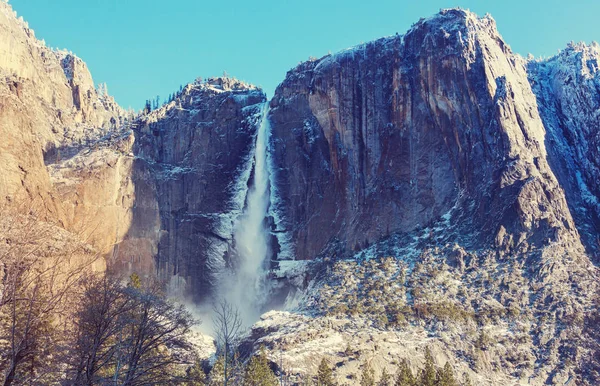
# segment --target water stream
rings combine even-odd
[[[265,219],[269,208],[270,200],[270,176],[267,159],[268,155],[268,140],[270,132],[270,125],[268,117],[269,108],[266,102],[262,112],[256,139],[253,174],[246,197],[246,201],[243,213],[237,221],[234,230],[234,242],[237,258],[233,265],[233,269],[223,283],[222,294],[226,300],[237,307],[246,325],[250,325],[259,318],[268,293],[268,261],[271,253],[269,245],[270,235]]]

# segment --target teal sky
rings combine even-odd
[[[145,100],[158,96],[162,98],[199,76],[206,77],[228,74],[263,87],[270,97],[287,71],[310,56],[319,57],[375,38],[404,32],[421,17],[428,17],[443,8],[460,6],[481,14],[490,13],[496,19],[500,33],[514,50],[522,55],[551,56],[571,41],[587,41],[600,40],[598,24],[600,0],[506,0],[502,1],[442,0],[356,0],[334,1],[324,0],[280,1],[156,0],[9,0],[13,7],[49,46],[71,50],[87,62],[96,83],[106,82],[109,91],[123,107],[141,108]]]

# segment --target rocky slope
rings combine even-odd
[[[596,42],[589,46],[581,43],[571,45],[554,57],[547,60],[529,62],[530,81],[538,99],[539,110],[547,132],[545,143],[549,151],[549,159],[556,175],[567,196],[572,215],[576,220],[576,225],[589,253],[598,261],[600,246],[600,203],[598,199],[600,195],[600,99],[598,95],[600,91],[600,73],[598,66],[600,59],[600,48]]]
[[[104,134],[119,125],[125,114],[112,98],[96,89],[86,65],[71,53],[49,49],[45,44],[35,38],[34,33],[22,19],[18,19],[8,4],[1,2],[0,7],[0,115],[0,134],[3,139],[0,144],[0,161],[2,165],[2,183],[0,187],[1,201],[34,201],[50,219],[61,221],[65,226],[69,226],[51,186],[45,164],[70,153],[67,149],[77,147]],[[62,154],[57,149],[65,149]]]

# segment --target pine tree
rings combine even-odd
[[[97,88],[97,92],[99,97],[106,97],[108,96],[108,92],[106,83],[100,83]]]
[[[391,380],[392,380],[390,375],[387,372],[387,371],[385,367],[382,371],[382,373],[380,379],[377,384],[379,386],[390,386]]]
[[[436,386],[437,375],[432,354],[428,347],[425,354],[425,368],[421,371],[420,382],[421,386]]]
[[[333,378],[333,372],[329,365],[328,361],[324,357],[319,366],[317,374],[317,386],[334,386],[335,382]]]
[[[441,368],[438,372],[438,379],[437,384],[440,386],[458,386],[458,384],[456,380],[455,379],[454,374],[452,368],[449,363],[450,362],[446,362],[446,363],[442,370]]]
[[[354,353],[349,343],[348,343],[345,349],[344,354],[345,356],[349,357],[354,354]]]
[[[208,379],[208,386],[222,386],[224,383],[224,357],[222,356],[217,359],[217,360],[213,366],[209,374]]]
[[[361,376],[360,385],[363,386],[375,386],[374,371],[371,367],[369,363],[367,361],[364,366],[362,375]]]
[[[277,386],[279,382],[277,378],[269,366],[266,354],[264,347],[261,347],[259,354],[252,357],[246,367],[243,382],[243,386]]]
[[[129,278],[129,281],[128,286],[129,286],[135,289],[140,289],[142,284],[141,281],[141,279],[137,273],[132,273]]]
[[[415,378],[410,368],[406,359],[403,359],[400,363],[396,377],[395,386],[415,386],[416,382]]]
[[[305,375],[300,378],[298,383],[296,383],[300,386],[314,386],[315,384],[313,379],[314,378],[309,375]]]
[[[196,361],[193,366],[190,367],[187,371],[185,386],[202,386],[206,384],[206,379],[204,371],[200,362]]]

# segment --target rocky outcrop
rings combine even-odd
[[[553,170],[565,192],[577,227],[588,252],[597,262],[600,258],[600,172],[600,73],[599,69],[600,57],[600,46],[595,43],[589,46],[582,44],[571,44],[557,55],[547,60],[531,61],[529,67],[530,81],[536,94],[540,113],[547,131],[545,143]]]
[[[73,156],[48,165],[50,180],[59,199],[67,222],[72,230],[95,247],[104,258],[115,254],[115,246],[120,246],[117,251],[124,249],[122,243],[130,229],[133,215],[132,208],[136,199],[136,178],[140,173],[134,173],[138,164],[133,153],[134,136],[132,130],[124,130],[97,141],[90,147],[79,152]],[[145,261],[146,266],[140,271],[153,272],[152,259]],[[135,249],[142,250],[140,245]]]
[[[259,89],[229,78],[216,78],[189,84],[178,93],[172,101],[103,138],[72,158],[49,166],[54,184],[57,188],[69,219],[83,221],[78,228],[108,258],[109,268],[124,275],[134,272],[147,276],[157,275],[170,283],[172,294],[180,293],[198,300],[205,299],[211,292],[215,278],[227,262],[232,240],[234,222],[241,213],[251,170],[254,144],[265,96]]]
[[[372,343],[388,351],[386,332],[374,332],[364,340],[349,321],[362,320],[381,328],[427,335],[428,344],[453,365],[466,361],[480,374],[471,378],[482,384],[531,383],[596,382],[593,340],[585,331],[592,331],[598,272],[589,260],[597,243],[597,114],[599,95],[595,47],[571,47],[550,61],[530,62],[513,53],[497,32],[493,19],[453,8],[416,23],[405,35],[386,38],[302,64],[290,71],[271,102],[273,185],[277,188],[274,208],[277,230],[287,235],[298,259],[324,258],[304,276],[313,280],[297,305],[304,321],[295,315],[267,315],[254,332],[254,345],[266,344],[275,357],[280,350],[312,357],[316,354],[339,361],[340,376],[361,369],[349,360],[341,360],[340,348],[350,343],[367,354],[360,366],[371,361],[383,366],[397,359],[397,353],[372,350]],[[396,256],[405,267],[393,275],[383,266],[364,273],[375,257]],[[352,265],[338,281],[329,261],[346,255],[354,258],[338,263]],[[479,331],[488,331],[502,342],[494,348],[482,348]],[[288,357],[292,372],[311,373],[311,365],[301,366],[292,356]],[[323,338],[318,348],[307,342]]]
[[[281,228],[291,234],[298,258],[312,258],[337,242],[342,253],[360,249],[394,232],[408,232],[428,225],[452,209],[468,230],[477,230],[472,241],[483,245],[498,234],[498,242],[514,248],[527,238],[529,243],[539,245],[549,239],[556,240],[563,231],[570,234],[576,232],[563,194],[546,160],[545,132],[527,76],[526,62],[511,51],[498,34],[492,18],[481,18],[462,10],[446,10],[432,18],[420,21],[406,35],[386,38],[300,65],[292,71],[278,88],[272,102],[273,156],[276,167],[275,183],[280,195]]]
[[[44,213],[45,219],[56,222],[90,244],[107,259],[111,268],[124,274],[132,272],[177,279],[172,281],[199,297],[209,292],[213,271],[223,265],[231,236],[232,222],[241,210],[251,166],[250,158],[264,94],[255,88],[229,79],[217,79],[187,86],[172,102],[134,122],[109,96],[105,87],[96,87],[84,62],[71,53],[48,49],[22,20],[18,19],[8,4],[1,2],[0,7],[0,123],[1,198],[28,212],[31,206],[22,203],[31,201]],[[241,184],[235,185],[242,173],[247,174]]]
[[[75,152],[67,151],[103,135],[121,123],[124,113],[111,97],[96,90],[89,72],[83,62],[72,54],[47,48],[44,43],[36,39],[34,33],[22,19],[18,19],[8,4],[0,2],[0,135],[3,139],[0,144],[0,161],[2,165],[2,182],[0,186],[1,201],[19,202],[26,201],[34,202],[50,219],[62,222],[64,226],[69,227],[49,179],[45,164]]]
[[[136,138],[134,152],[139,163],[133,172],[136,188],[135,201],[132,208],[134,221],[129,233],[133,235],[140,232],[153,241],[156,270],[163,278],[172,280],[175,286],[190,290],[195,299],[201,299],[211,292],[215,274],[221,270],[227,261],[227,253],[231,245],[234,222],[242,211],[251,169],[254,145],[263,104],[266,100],[264,93],[255,87],[227,78],[217,78],[189,85],[169,104],[136,121],[134,131]]]
[[[199,298],[209,293],[214,271],[224,266],[232,234],[233,222],[243,207],[246,186],[251,170],[251,156],[264,94],[254,87],[231,79],[219,78],[186,86],[170,103],[134,121],[132,115],[123,111],[108,94],[105,86],[96,87],[84,62],[71,53],[48,49],[22,20],[18,19],[8,4],[1,2],[0,7],[0,125],[0,160],[2,164],[0,198],[27,211],[31,208],[21,203],[31,201],[44,213],[46,219],[57,223],[91,245],[107,260],[109,268],[124,274],[135,272],[146,275],[157,275],[170,281],[180,290],[185,290]]]

